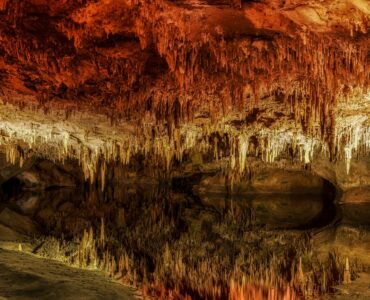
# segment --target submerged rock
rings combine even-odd
[[[37,227],[36,225],[31,218],[27,217],[9,209],[9,208],[6,207],[0,211],[0,223],[17,232],[18,233],[30,236],[34,235],[38,233]]]

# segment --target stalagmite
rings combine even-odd
[[[346,285],[347,284],[351,282],[350,270],[348,257],[346,257],[345,264],[344,272],[343,277],[343,281]]]

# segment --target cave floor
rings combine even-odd
[[[56,261],[37,257],[32,255],[20,252],[0,249],[0,299],[67,299],[119,299],[126,300],[135,299],[133,291],[124,286],[111,281],[107,277],[100,273],[95,271],[85,270],[69,267]]]
[[[354,281],[349,284],[336,286],[334,289],[337,293],[323,297],[323,300],[354,300],[356,299],[361,300],[370,299],[370,273],[360,273],[358,278]]]

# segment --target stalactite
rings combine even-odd
[[[341,102],[337,109],[337,117],[335,130],[334,147],[337,151],[336,157],[339,159],[344,157],[347,175],[350,171],[350,167],[352,158],[355,154],[366,155],[369,153],[370,129],[369,116],[365,113],[368,106],[368,96],[364,96],[360,94],[358,97],[357,103],[350,104]],[[355,114],[350,112],[352,111],[357,113]],[[359,111],[359,106],[362,109]]]
[[[7,5],[8,1],[9,0],[0,0],[0,11],[5,10],[6,10]]]
[[[108,158],[107,159],[102,161],[100,165],[100,172],[101,178],[100,177],[101,188],[103,192],[105,188],[106,174],[106,160],[108,161],[113,160]]]
[[[245,170],[246,168],[246,158],[248,153],[249,143],[249,136],[247,135],[243,135],[239,136],[239,171],[241,175]],[[234,163],[230,166],[233,168]]]
[[[292,148],[294,153],[300,153],[300,161],[305,164],[309,163],[319,151],[328,153],[328,148],[321,140],[306,135],[301,129],[288,130],[284,128],[278,129],[271,129],[255,127],[235,128],[229,125],[215,124],[202,127],[185,125],[175,129],[174,139],[169,139],[166,135],[160,136],[148,134],[152,131],[149,127],[145,134],[140,136],[125,135],[124,133],[112,139],[106,137],[104,142],[99,141],[92,137],[86,140],[84,131],[72,139],[70,135],[65,129],[59,134],[45,124],[40,125],[21,123],[23,135],[18,131],[18,125],[4,121],[1,127],[2,132],[7,136],[5,146],[7,162],[16,163],[18,156],[22,162],[28,157],[23,155],[27,150],[18,151],[16,141],[24,141],[28,148],[33,149],[34,153],[49,159],[62,161],[67,158],[76,159],[80,162],[85,179],[92,183],[98,179],[103,190],[105,185],[107,163],[119,161],[123,164],[129,164],[134,156],[140,153],[151,159],[146,162],[170,171],[172,162],[176,160],[181,162],[185,153],[188,153],[194,149],[198,152],[205,154],[212,148],[214,159],[223,159],[227,152],[230,163],[230,168],[241,175],[245,172],[247,156],[254,154],[255,149],[259,149],[262,160],[271,163],[275,162],[280,155],[288,155],[288,149]],[[363,124],[367,120],[367,116],[349,119],[338,123],[342,126],[337,128],[336,137],[337,148],[342,149],[348,167],[353,151],[360,151],[360,145],[364,145],[364,151],[369,150],[369,143],[370,129]],[[249,146],[252,135],[256,141],[257,148]],[[12,139],[17,131],[17,140]],[[229,150],[225,152],[224,147]]]
[[[127,166],[137,154],[155,158],[149,163],[163,167],[169,172],[174,161],[182,161],[185,153],[194,148],[204,154],[211,150],[216,160],[224,158],[225,154],[223,135],[228,137],[227,145],[230,168],[242,174],[245,170],[247,156],[255,153],[249,153],[250,137],[254,135],[258,144],[251,151],[259,153],[264,161],[273,163],[292,146],[295,152],[301,154],[300,160],[306,164],[310,162],[319,148],[346,160],[346,168],[348,173],[352,156],[358,151],[368,152],[369,130],[367,115],[352,119],[340,117],[337,121],[338,99],[356,99],[369,84],[366,41],[353,44],[345,40],[330,41],[325,37],[318,38],[307,33],[304,47],[301,41],[282,35],[265,41],[253,42],[249,40],[225,40],[223,36],[203,35],[193,40],[180,28],[183,21],[167,23],[159,16],[147,13],[148,23],[158,21],[157,27],[151,32],[154,45],[166,60],[177,81],[178,86],[170,75],[164,89],[148,86],[116,103],[129,119],[134,121],[136,134],[129,130],[118,137],[100,137],[93,133],[86,137],[86,130],[76,138],[71,127],[60,125],[63,130],[56,130],[51,126],[42,122],[17,121],[4,119],[0,126],[10,137],[0,143],[6,146],[8,160],[14,164],[17,151],[9,150],[12,144],[18,143],[17,139],[44,157],[62,161],[68,158],[77,159],[81,164],[85,178],[91,182],[99,180],[104,188],[105,183],[106,163],[118,161]],[[260,127],[258,119],[237,129],[225,122],[236,113],[241,114],[240,108],[252,99],[260,99],[259,103],[249,106],[257,109],[264,104],[266,96],[275,100],[270,105],[274,107],[283,100],[281,111],[288,107],[294,115],[295,124],[288,124],[286,129],[278,130]],[[144,63],[137,63],[133,60],[117,61],[99,58],[96,63],[116,76],[126,78],[122,71],[127,68],[135,70],[135,75],[129,75],[129,86],[133,84],[144,68]],[[42,53],[35,53],[31,50],[38,48],[37,41],[31,46],[21,41],[8,44],[9,55],[15,51],[20,55],[19,60],[48,63],[49,58]],[[195,120],[194,115],[204,111],[208,113],[204,123]],[[135,115],[148,113],[145,118],[136,121]],[[27,157],[22,154],[18,162],[22,164]],[[185,114],[190,123],[183,123]],[[325,47],[326,42],[335,43],[329,47]],[[181,94],[175,90],[177,86],[181,87]],[[144,40],[147,33],[139,32]],[[352,78],[357,78],[355,89]],[[68,122],[76,119],[71,116]],[[166,5],[156,3],[152,5]]]
[[[327,49],[324,45],[330,42],[324,37],[318,39],[316,35],[306,34],[306,46],[302,47],[302,41],[290,39],[286,37],[268,42],[256,47],[257,43],[247,44],[240,42],[222,42],[216,41],[215,37],[208,35],[197,40],[188,40],[184,33],[181,19],[177,22],[170,23],[165,22],[160,15],[147,19],[148,23],[156,21],[156,29],[153,33],[155,37],[155,44],[158,48],[159,53],[166,59],[171,71],[175,73],[181,87],[186,86],[188,90],[193,82],[197,82],[196,77],[207,73],[206,68],[217,70],[220,79],[220,72],[231,75],[230,84],[234,76],[238,75],[238,81],[244,86],[246,82],[252,81],[252,93],[255,99],[259,98],[260,88],[269,90],[268,86],[274,85],[286,87],[288,82],[296,84],[296,88],[291,91],[290,95],[303,94],[299,99],[308,100],[304,105],[293,106],[295,116],[304,113],[307,130],[312,130],[316,124],[315,120],[323,119],[323,137],[331,130],[325,127],[332,117],[326,108],[329,102],[334,102],[338,92],[338,87],[347,82],[349,73],[355,73],[357,77],[363,77],[365,63],[356,70],[348,67],[353,64],[354,57],[363,62],[366,62],[366,51],[361,51],[362,47],[357,45],[349,50],[345,41],[338,41],[337,47],[341,50],[331,47]],[[219,99],[223,104],[221,114],[226,114],[226,108],[230,106],[225,95],[220,94]],[[203,57],[201,48],[207,49],[211,54]],[[360,86],[367,86],[366,81],[360,80]],[[204,72],[199,73],[192,70],[203,68]],[[357,54],[347,57],[348,50]],[[261,75],[251,70],[262,69]],[[348,62],[343,65],[344,57],[348,58]],[[278,77],[272,75],[277,73],[285,75]],[[302,78],[300,82],[296,81],[295,76]],[[240,60],[235,64],[232,58]],[[325,97],[326,92],[331,96]],[[201,82],[207,82],[202,78]],[[298,103],[296,97],[294,103]],[[311,78],[317,79],[313,82]],[[212,82],[211,77],[208,82]],[[183,76],[186,72],[187,76]]]
[[[6,161],[11,164],[16,164],[17,156],[18,156],[17,145],[9,144],[11,145],[5,145],[5,147]]]

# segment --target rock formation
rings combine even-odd
[[[185,169],[184,165],[191,163],[190,172],[198,167],[218,169],[235,183],[251,171],[256,158],[279,168],[290,166],[306,167],[345,190],[369,186],[370,116],[370,46],[370,4],[365,0],[290,0],[252,1],[230,0],[77,0],[70,1],[19,0],[0,0],[0,148],[9,163],[23,165],[33,159],[40,158],[61,162],[71,159],[80,163],[86,181],[99,181],[104,189],[106,175],[113,164],[148,166],[149,170],[159,169],[169,175]]]

